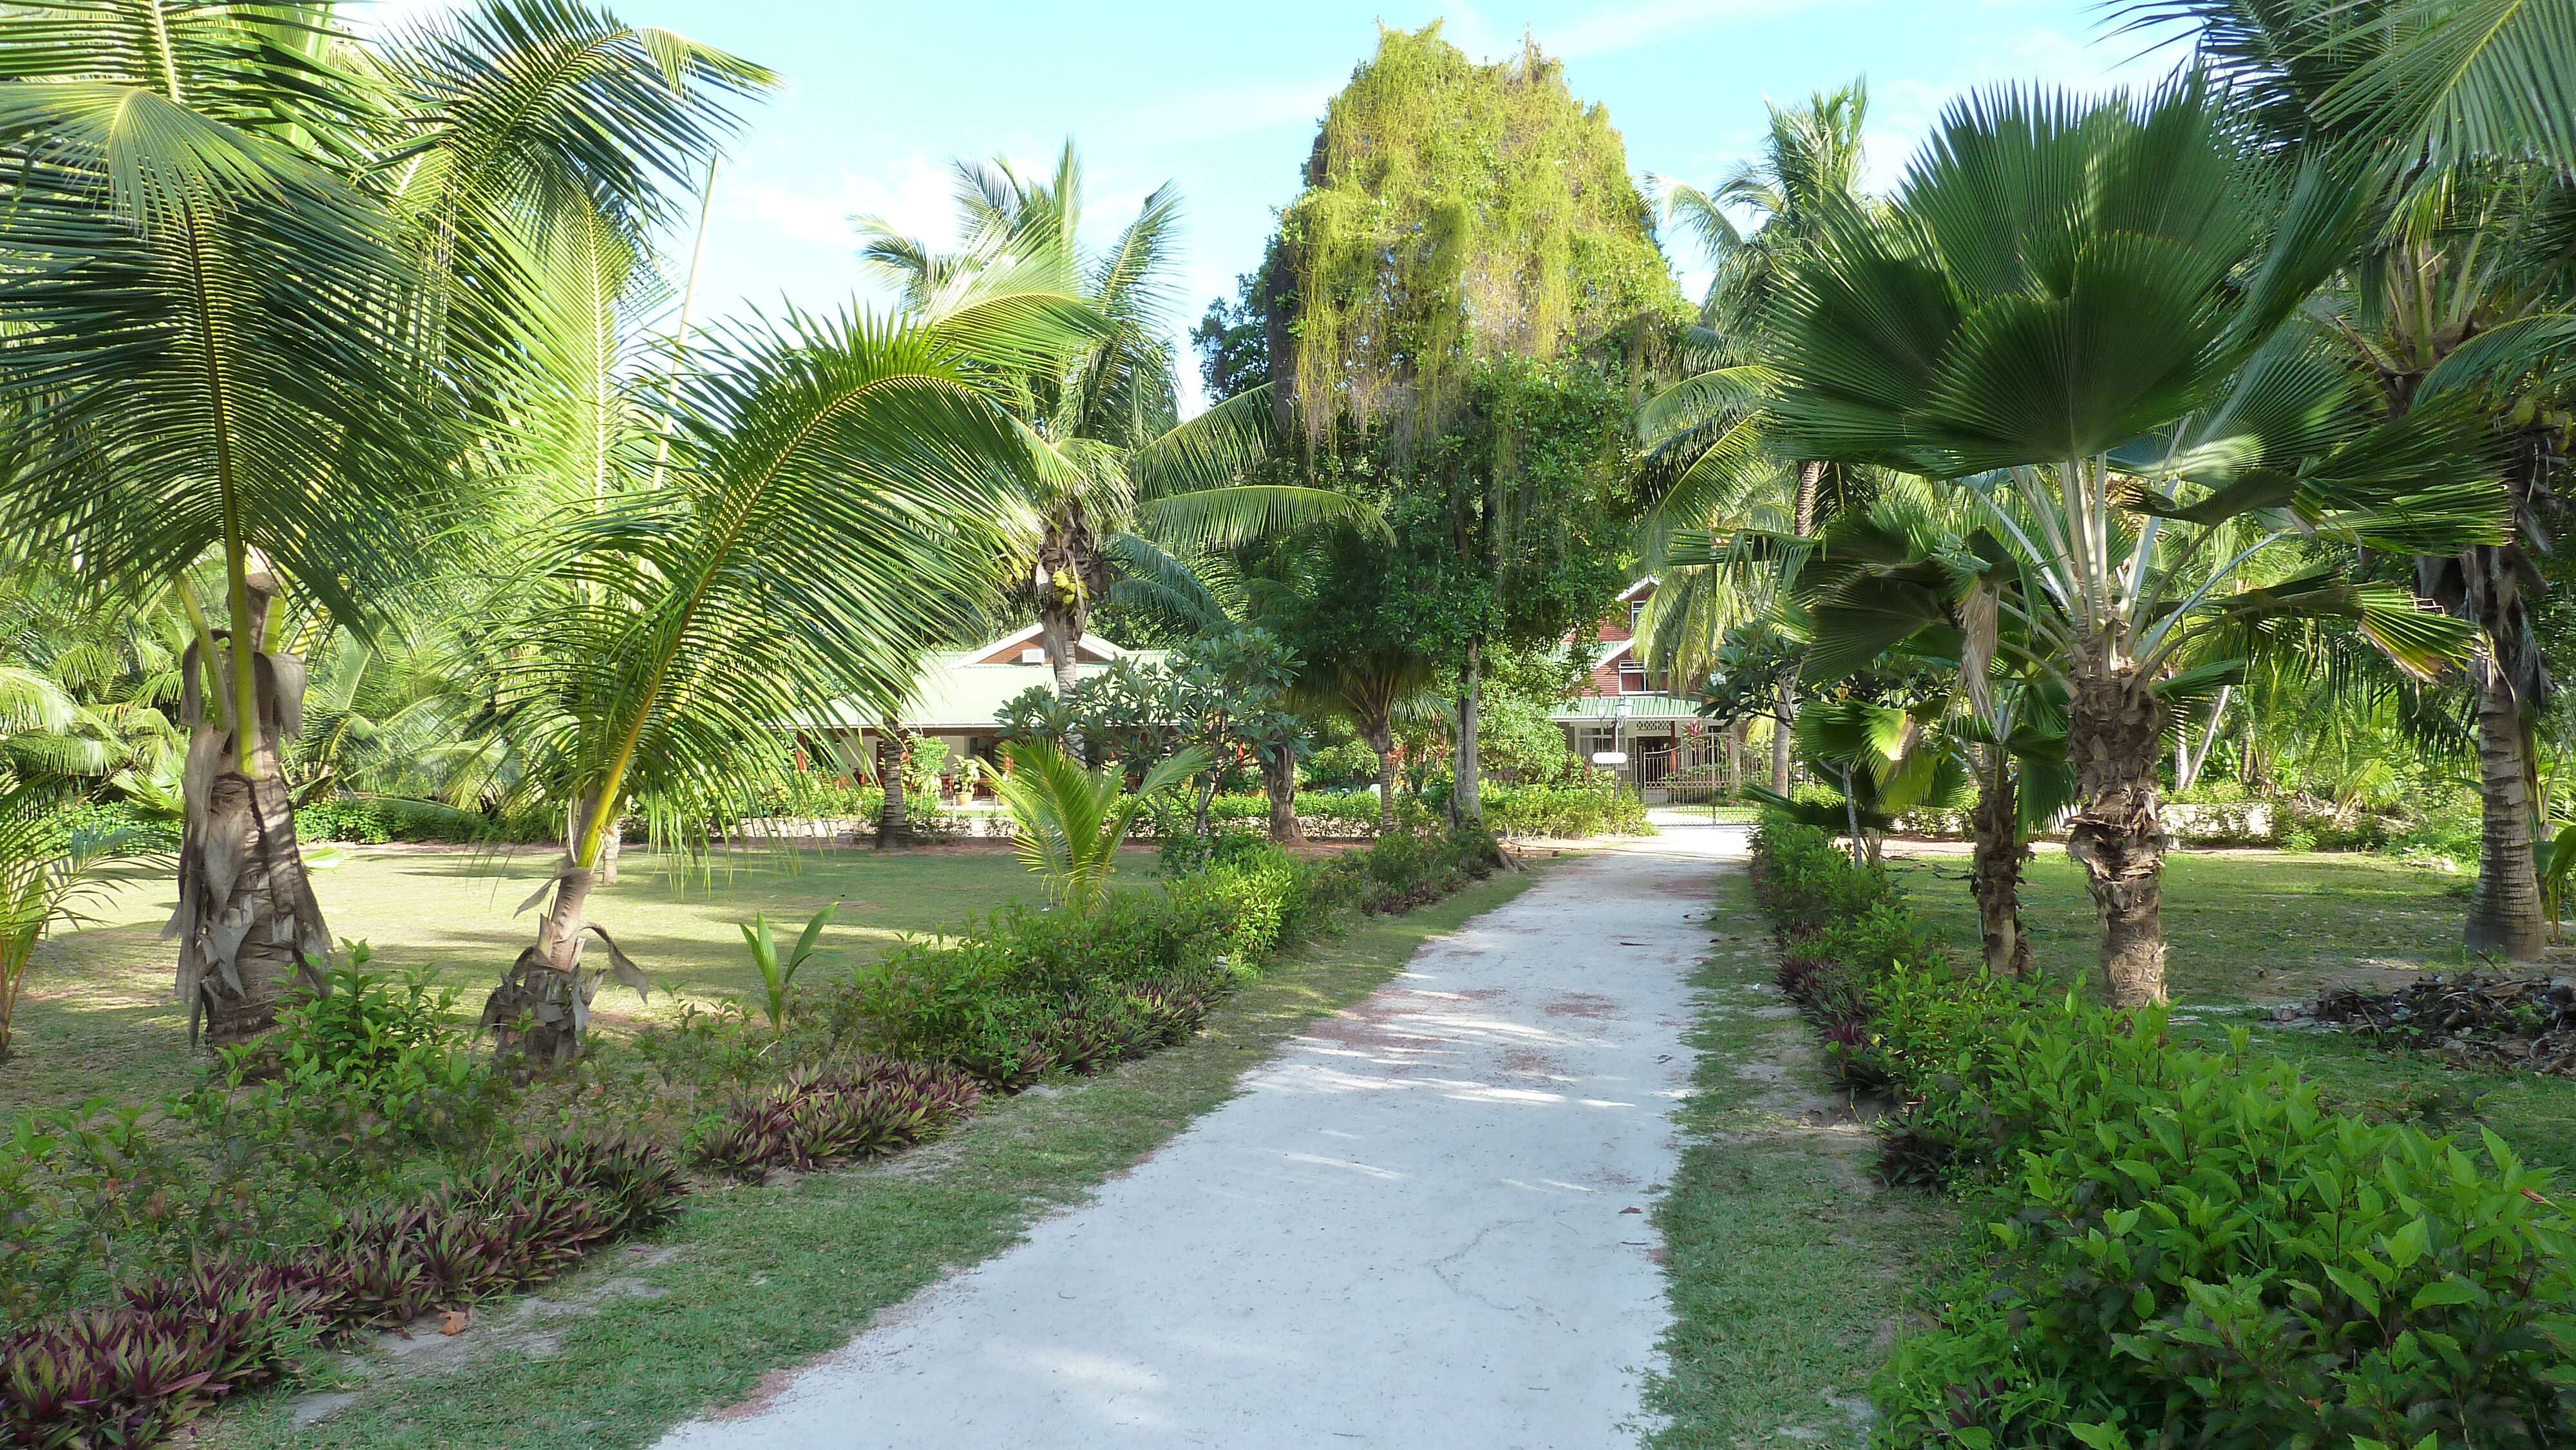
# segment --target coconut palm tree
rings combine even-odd
[[[1811,536],[1846,479],[1824,461],[1786,456],[1769,432],[1766,400],[1777,379],[1764,365],[1785,279],[1836,219],[1866,211],[1863,140],[1868,100],[1865,82],[1857,80],[1796,107],[1771,106],[1763,154],[1738,166],[1712,193],[1677,181],[1656,186],[1670,225],[1697,241],[1713,265],[1712,280],[1682,352],[1683,376],[1639,408],[1637,424],[1658,494],[1640,529],[1641,571],[1673,570],[1638,621],[1649,663],[1669,677],[1687,679],[1704,670],[1727,631],[1775,607],[1786,579],[1666,559],[1673,538],[1688,531],[1766,526]],[[1785,683],[1774,713],[1772,790],[1788,791],[1794,685]],[[1750,209],[1761,221],[1748,235],[1734,226],[1729,207]]]
[[[1186,550],[1231,545],[1320,521],[1368,517],[1362,504],[1329,490],[1291,484],[1243,482],[1242,474],[1265,450],[1273,410],[1266,386],[1234,396],[1184,422],[1179,418],[1170,276],[1180,201],[1171,185],[1156,189],[1107,248],[1094,255],[1079,240],[1084,190],[1079,158],[1069,142],[1047,180],[1023,178],[1006,163],[957,165],[961,250],[944,255],[877,218],[860,218],[863,262],[900,285],[907,305],[916,308],[967,278],[1030,258],[1053,258],[1081,275],[1083,295],[1109,325],[1064,353],[1012,371],[998,390],[1030,445],[1021,487],[1044,526],[1011,562],[1012,591],[1034,603],[1060,693],[1074,684],[1078,644],[1123,560],[1150,559],[1168,545]]]
[[[1133,792],[1122,792],[1126,770],[1115,763],[1087,770],[1061,748],[1045,742],[1022,741],[1004,747],[1013,769],[996,780],[996,790],[1014,818],[1022,862],[1046,879],[1050,900],[1087,915],[1105,895],[1118,852],[1139,813],[1154,799],[1210,766],[1211,758],[1203,748],[1193,745],[1151,767]]]
[[[2435,410],[2375,422],[2351,378],[2305,351],[2289,324],[2366,223],[2366,201],[2315,163],[2275,178],[2226,130],[2223,102],[2202,77],[2186,73],[2146,97],[2086,102],[2044,92],[1988,91],[1951,107],[1885,215],[1842,223],[1796,272],[1779,354],[1781,427],[1806,455],[1889,467],[1964,487],[1989,523],[1970,548],[1817,609],[1808,677],[1829,679],[1946,617],[1938,596],[1954,590],[1971,681],[2005,649],[2063,690],[2079,802],[2068,841],[2104,920],[2101,967],[2115,1002],[2135,1004],[2163,997],[2158,773],[2174,671],[2211,630],[2286,615],[2341,617],[2419,678],[2467,655],[2467,627],[2417,610],[2405,590],[2324,566],[2279,576],[2263,570],[2296,541],[2324,533],[2379,550],[2449,549],[2501,540],[2505,505],[2478,442]]]
[[[496,0],[443,34],[508,43],[410,46],[393,65],[330,26],[328,6],[104,0],[97,4],[17,7],[0,26],[0,146],[10,161],[0,247],[11,263],[0,293],[0,396],[18,469],[9,501],[21,529],[141,588],[176,579],[206,553],[222,559],[221,628],[183,583],[180,598],[194,624],[183,724],[192,731],[178,917],[180,988],[219,1040],[266,1027],[285,978],[315,972],[331,941],[297,853],[279,750],[298,730],[304,667],[277,639],[287,589],[361,627],[372,603],[430,553],[459,497],[468,406],[523,352],[524,329],[503,325],[539,293],[501,259],[545,237],[529,220],[563,210],[560,190],[511,160],[550,153],[568,160],[543,174],[617,192],[608,156],[703,148],[702,51],[622,30],[606,17],[551,0]],[[602,72],[619,67],[680,97],[676,113],[603,92]],[[591,41],[588,81],[549,89],[532,81]],[[499,76],[517,104],[472,111],[463,100]],[[470,176],[423,205],[411,187]],[[435,75],[458,84],[442,97],[421,89]],[[201,668],[220,683],[194,690]]]
[[[2166,0],[2132,7],[2136,26],[2187,21],[2203,58],[2251,102],[2250,115],[2270,142],[2283,148],[2375,160],[2364,176],[2383,213],[2329,304],[2333,338],[2391,416],[2462,392],[2474,397],[2509,443],[2503,476],[2516,506],[2515,528],[2505,542],[2417,559],[2418,593],[2480,626],[2483,641],[2468,674],[2477,702],[2482,828],[2479,874],[2463,933],[2471,950],[2534,959],[2547,938],[2532,852],[2542,804],[2533,729],[2553,689],[2531,623],[2551,478],[2560,457],[2546,413],[2565,408],[2576,363],[2576,289],[2566,235],[2576,207],[2576,26],[2564,5],[2507,0]]]
[[[775,722],[849,698],[890,716],[912,684],[919,659],[992,584],[992,564],[1035,530],[1014,482],[1029,465],[1026,437],[988,395],[997,361],[1025,366],[1067,350],[1100,324],[1063,274],[1029,266],[977,273],[905,320],[792,314],[774,330],[741,330],[702,346],[672,404],[674,446],[666,466],[597,507],[579,499],[554,514],[537,555],[546,588],[511,628],[496,728],[527,766],[522,796],[568,805],[567,849],[554,877],[529,903],[552,898],[536,935],[486,1005],[485,1021],[534,1064],[574,1057],[600,974],[582,969],[585,934],[604,940],[622,980],[642,982],[587,910],[613,824],[638,808],[667,822],[747,805],[760,782],[787,768],[791,744]]]
[[[294,730],[301,666],[266,643],[279,574],[341,610],[419,545],[422,505],[439,497],[449,439],[408,322],[420,280],[390,218],[346,172],[367,90],[300,44],[316,27],[303,6],[199,6],[174,14],[139,3],[15,13],[0,47],[0,147],[8,152],[9,199],[0,226],[11,275],[0,291],[0,396],[10,408],[14,516],[22,529],[136,579],[173,580],[209,550],[224,560],[220,632],[185,593],[198,638],[189,650],[190,820],[182,863],[179,985],[221,1039],[267,1026],[280,978],[312,968],[331,943],[301,870],[277,748]],[[201,662],[221,678],[211,711],[194,687]]]

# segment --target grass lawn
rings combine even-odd
[[[2576,1174],[2576,1080],[2455,1069],[2425,1056],[2378,1051],[2343,1033],[2280,1030],[2256,1015],[2226,1009],[2311,999],[2327,983],[2359,977],[2390,983],[2413,971],[2458,969],[2465,961],[2459,938],[2470,877],[2367,855],[2232,851],[2175,853],[2166,860],[2164,917],[2168,940],[2168,979],[2178,1036],[2202,1047],[2218,1048],[2230,1023],[2250,1023],[2259,1046],[2296,1063],[2324,1083],[2338,1107],[2417,1121],[2439,1130],[2492,1128],[2527,1159]],[[2059,977],[2092,970],[2098,938],[2095,915],[2076,868],[2058,845],[2039,843],[2024,886],[2023,915],[2037,965]],[[1953,946],[1972,959],[1978,937],[1965,855],[1889,860],[1914,906],[1946,928]]]
[[[1198,1038],[1097,1079],[990,1103],[954,1138],[862,1169],[702,1194],[648,1244],[609,1252],[538,1299],[476,1311],[485,1323],[439,1351],[465,1361],[445,1374],[387,1372],[382,1353],[344,1373],[357,1400],[310,1427],[293,1425],[291,1398],[277,1393],[231,1408],[197,1433],[203,1450],[277,1446],[608,1447],[644,1445],[683,1417],[751,1395],[764,1376],[837,1347],[875,1315],[949,1271],[1007,1248],[1034,1217],[1073,1202],[1233,1093],[1240,1073],[1312,1016],[1353,1002],[1390,977],[1424,941],[1508,900],[1536,880],[1536,871],[1502,875],[1407,916],[1363,921],[1341,936],[1290,953],[1218,1011]],[[710,947],[735,916],[774,899],[782,909],[842,892],[877,903],[871,929],[933,924],[1010,881],[1010,860],[934,857],[883,863],[863,858],[767,883],[737,881],[730,899],[658,908],[663,943],[707,959],[688,979],[720,987],[736,980]],[[921,901],[937,885],[944,907]]]
[[[1036,881],[1006,849],[893,853],[836,849],[719,857],[711,876],[675,885],[630,865],[624,882],[598,890],[590,910],[658,985],[700,1002],[757,993],[758,978],[735,926],[759,911],[795,927],[826,901],[844,903],[825,943],[847,963],[871,959],[903,934],[932,933],[1038,892]],[[187,1016],[172,992],[174,948],[157,934],[175,907],[175,888],[166,876],[135,877],[92,911],[98,922],[40,945],[19,1017],[17,1050],[0,1067],[0,1116],[103,1096],[143,1100],[194,1085],[203,1060],[185,1050]],[[428,965],[461,990],[459,1009],[474,1014],[503,969],[534,938],[535,915],[512,914],[553,868],[554,854],[530,849],[507,859],[473,852],[361,847],[344,866],[314,873],[317,896],[337,937],[371,942],[380,971]],[[603,987],[596,1006],[607,1030],[625,1030],[677,1008],[659,989],[648,1007],[620,988]],[[1152,854],[1131,850],[1121,864],[1127,882],[1152,880]]]
[[[1878,1188],[1870,1178],[1878,1141],[1827,1082],[1809,1029],[1774,984],[1778,951],[1741,868],[1729,868],[1718,882],[1712,955],[1695,978],[1702,1006],[1694,1034],[1697,1092],[1678,1116],[1685,1143],[1682,1164],[1655,1212],[1667,1245],[1674,1322],[1665,1339],[1667,1369],[1648,1392],[1648,1404],[1668,1420],[1650,1442],[1664,1450],[1729,1450],[1750,1445],[1864,1446],[1867,1381],[1897,1341],[1908,1293],[1952,1242],[1949,1206],[1925,1194]]]

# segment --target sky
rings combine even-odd
[[[813,311],[885,303],[886,293],[856,263],[852,214],[877,214],[934,243],[951,237],[951,159],[1005,157],[1042,172],[1069,136],[1079,145],[1088,178],[1086,228],[1104,239],[1163,181],[1177,182],[1185,216],[1179,287],[1182,330],[1258,261],[1277,209],[1291,200],[1325,103],[1375,47],[1378,24],[1413,28],[1441,19],[1446,37],[1480,59],[1507,58],[1529,34],[1564,66],[1575,95],[1604,105],[1625,137],[1632,172],[1712,185],[1757,148],[1769,100],[1787,104],[1858,76],[1869,82],[1871,179],[1890,186],[1949,99],[1982,83],[2036,79],[2085,89],[2152,82],[2176,57],[2116,28],[2094,0],[1486,0],[1475,3],[1025,3],[997,0],[902,4],[863,0],[608,0],[628,22],[672,29],[772,67],[786,79],[782,92],[750,109],[716,182],[696,309],[701,320],[777,308],[782,299]],[[374,22],[398,22],[449,0],[376,0]],[[1694,296],[1697,256],[1674,258]]]

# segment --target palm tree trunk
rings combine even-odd
[[[1394,820],[1393,794],[1397,784],[1398,770],[1392,734],[1391,721],[1362,721],[1360,728],[1361,736],[1375,754],[1378,762],[1377,781],[1380,806],[1376,833],[1382,838],[1392,832]]]
[[[1460,683],[1458,728],[1455,744],[1454,780],[1450,811],[1452,822],[1460,825],[1483,821],[1478,745],[1478,721],[1480,702],[1482,636],[1469,638]]]
[[[1771,791],[1786,796],[1792,785],[1792,728],[1797,710],[1794,674],[1780,683],[1771,746]],[[1800,464],[1799,485],[1793,508],[1793,531],[1802,538],[1812,535],[1818,511],[1824,464],[1810,460]]]
[[[600,821],[600,793],[595,790],[581,794],[570,814],[566,854],[550,884],[552,901],[539,924],[537,944],[523,950],[485,1003],[480,1024],[494,1031],[497,1052],[505,1059],[516,1059],[520,1076],[541,1068],[567,1066],[579,1056],[596,978],[586,978],[581,968],[586,934],[608,935],[587,920],[587,904],[596,887],[614,817]],[[643,980],[610,942],[610,952],[628,983],[642,989]],[[596,826],[596,839],[585,839]]]
[[[2546,941],[2546,923],[2535,871],[2528,745],[2521,704],[2506,671],[2497,668],[2491,651],[2482,646],[2469,667],[2478,702],[2478,743],[2482,804],[2480,869],[2466,921],[2464,942],[2470,950],[2516,961],[2539,960]]]
[[[1069,696],[1078,681],[1079,646],[1087,628],[1088,610],[1108,587],[1108,565],[1088,524],[1086,509],[1078,498],[1066,498],[1050,513],[1029,582],[1038,599],[1042,642],[1059,696]],[[1093,764],[1078,733],[1069,731],[1064,748],[1078,761]]]
[[[2079,672],[2068,702],[2068,748],[2081,802],[2069,833],[2068,854],[2086,873],[2088,888],[2103,921],[2100,967],[2113,1005],[2130,1008],[2165,1000],[2160,876],[2166,842],[2159,819],[2162,707],[2128,666]]]
[[[1773,727],[1770,745],[1771,790],[1776,794],[1786,795],[1791,787],[1792,763],[1792,723],[1795,715],[1795,698],[1792,686],[1785,682],[1780,686],[1777,709],[1772,721]]]
[[[1999,746],[1987,746],[1981,753],[1991,758],[1981,762],[1978,797],[1972,815],[1974,843],[1970,887],[1978,905],[1984,961],[1989,971],[1999,976],[2021,977],[2027,969],[2029,947],[2018,916],[2018,891],[2031,850],[2021,836],[2018,815],[2017,784],[2011,772],[2009,753]]]
[[[1294,754],[1285,746],[1264,752],[1262,762],[1265,788],[1269,804],[1269,834],[1272,841],[1284,844],[1304,844],[1306,840],[1296,812]]]
[[[905,741],[899,725],[889,722],[880,729],[877,756],[877,769],[882,792],[881,809],[874,846],[879,850],[912,844],[904,779]]]
[[[297,976],[319,991],[331,937],[310,887],[294,831],[292,803],[280,766],[281,744],[300,733],[304,675],[300,658],[262,653],[268,608],[277,586],[266,569],[243,560],[232,571],[231,630],[219,654],[208,654],[215,638],[199,616],[200,639],[187,653],[181,718],[192,728],[183,785],[186,807],[179,871],[180,903],[163,934],[179,938],[178,987],[191,1012],[191,1031],[218,1045],[243,1040],[272,1026],[287,983]],[[201,689],[211,660],[224,684],[218,692]],[[234,641],[248,642],[236,657]]]

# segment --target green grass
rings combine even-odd
[[[1777,953],[1741,870],[1729,870],[1719,881],[1713,954],[1694,977],[1702,1008],[1693,1032],[1696,1092],[1679,1116],[1686,1141],[1682,1164],[1655,1213],[1666,1242],[1674,1322],[1664,1340],[1668,1368],[1648,1391],[1648,1407],[1669,1419],[1651,1443],[1666,1450],[1800,1443],[1822,1447],[1859,1447],[1868,1439],[1851,1412],[1866,1403],[1867,1380],[1896,1343],[1909,1290],[1928,1272],[1927,1254],[1946,1252],[1951,1238],[1948,1208],[1923,1194],[1877,1189],[1868,1176],[1877,1140],[1855,1121],[1822,1072],[1808,1029],[1772,983]]]
[[[955,849],[879,854],[866,849],[746,854],[679,888],[630,864],[625,881],[599,890],[590,909],[658,986],[649,1007],[618,987],[603,988],[597,1006],[604,1029],[621,1033],[677,1010],[677,1001],[758,995],[758,978],[736,928],[757,910],[798,925],[825,901],[844,902],[824,945],[839,958],[807,968],[816,975],[877,956],[903,934],[936,932],[1016,900],[1036,900],[1037,882],[1008,851]],[[174,948],[157,934],[175,906],[175,889],[165,876],[132,878],[92,913],[98,922],[41,945],[18,1021],[18,1049],[0,1065],[0,1115],[75,1103],[96,1096],[144,1099],[194,1086],[205,1059],[186,1050],[186,1014],[172,993]],[[553,868],[554,854],[530,849],[507,859],[477,853],[392,847],[353,852],[348,865],[314,873],[316,892],[335,936],[372,943],[378,971],[429,965],[462,991],[460,1009],[470,1016],[510,961],[534,938],[535,914],[512,914]],[[1122,881],[1152,880],[1151,854],[1131,851],[1122,860]]]
[[[195,1440],[205,1450],[277,1446],[613,1447],[646,1444],[679,1419],[750,1395],[763,1376],[840,1345],[879,1309],[900,1302],[950,1269],[983,1259],[1014,1243],[1034,1216],[1079,1200],[1094,1184],[1142,1159],[1190,1120],[1233,1095],[1239,1074],[1310,1017],[1353,1002],[1390,977],[1423,942],[1527,889],[1536,871],[1501,876],[1406,917],[1376,920],[1289,955],[1220,1010],[1197,1039],[1051,1097],[1028,1095],[992,1103],[950,1141],[859,1170],[811,1177],[781,1188],[737,1188],[701,1195],[653,1241],[672,1255],[648,1268],[618,1250],[551,1293],[569,1299],[611,1274],[640,1279],[656,1296],[612,1295],[590,1301],[592,1312],[556,1321],[566,1332],[551,1357],[529,1358],[492,1343],[463,1371],[435,1378],[383,1377],[349,1407],[310,1428],[290,1425],[291,1398],[276,1393],[228,1410]],[[926,882],[896,867],[844,867],[889,900],[899,881]],[[829,899],[808,874],[800,899]],[[959,878],[986,884],[997,878],[960,868]]]
[[[2310,994],[2328,981],[2370,967],[2454,967],[2463,960],[2459,940],[2469,878],[2371,855],[2177,852],[2166,858],[2163,917],[2168,940],[2168,990],[2176,1003],[2286,1002]],[[2079,872],[2058,844],[2040,842],[2027,872],[2021,903],[2035,963],[2056,976],[2092,970],[2098,943],[2097,920]],[[1973,951],[1979,934],[1963,855],[1889,861],[1913,905],[1947,929],[1953,942]]]
[[[2458,969],[2464,961],[2459,939],[2469,877],[2367,855],[2226,852],[2172,854],[2165,871],[2164,921],[2168,937],[2168,981],[2179,1039],[2210,1050],[2222,1046],[2227,1025],[2250,1023],[2258,1046],[2299,1066],[2322,1083],[2336,1106],[2374,1116],[2408,1119],[2442,1131],[2490,1126],[2528,1160],[2576,1173],[2576,1080],[2456,1069],[2423,1055],[2380,1051],[2341,1033],[2286,1030],[2230,1007],[2311,1000],[2326,984],[2357,978],[2396,983],[2411,971]],[[2036,965],[2059,977],[2091,971],[2098,939],[2095,915],[2076,868],[2059,847],[2042,842],[2028,872],[2022,907]],[[1975,953],[1977,925],[1963,856],[1890,861],[1913,906],[1942,925],[1966,956]]]

